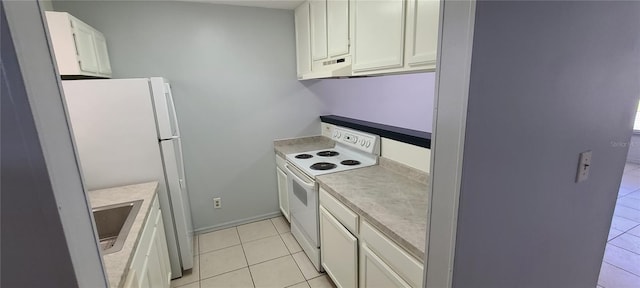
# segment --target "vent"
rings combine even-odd
[[[345,62],[345,58],[339,58],[341,59],[337,59],[326,61],[323,62],[323,66],[326,66],[335,64],[339,63],[343,63]]]

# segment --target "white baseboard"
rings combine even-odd
[[[211,232],[236,226],[249,223],[263,220],[276,217],[283,214],[279,211],[273,212],[265,214],[247,218],[227,222],[212,226],[197,229],[193,230],[195,235]]]

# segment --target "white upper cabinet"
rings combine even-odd
[[[295,33],[296,47],[297,69],[297,73],[298,79],[302,79],[303,75],[310,73],[312,65],[311,59],[310,36],[310,15],[309,2],[305,2],[295,9],[294,17],[295,19]]]
[[[327,21],[328,57],[335,57],[344,55],[349,53],[349,27],[350,29],[349,20],[349,0],[327,0]]]
[[[106,41],[103,35],[98,31],[80,20],[65,12],[45,11],[50,36],[59,72],[63,76],[87,76],[107,78],[111,77],[111,68],[107,48]]]
[[[435,70],[438,38],[439,12],[439,0],[408,0],[407,15],[406,38],[406,60],[408,68],[419,67],[423,69],[431,68]]]
[[[98,32],[99,31],[94,31],[94,37],[98,67],[99,68],[98,73],[104,75],[111,75],[112,73],[108,54],[107,45],[106,41],[102,33]]]
[[[326,59],[328,54],[327,49],[327,0],[310,0],[310,20],[311,42],[311,47],[312,61]]]
[[[298,48],[298,79],[306,79],[348,76],[377,75],[413,72],[434,71],[436,64],[439,28],[440,0],[310,0],[296,9],[296,37]],[[309,42],[310,56],[308,60],[299,55]],[[308,33],[310,40],[306,42],[300,40],[303,33]],[[302,17],[302,14],[309,16],[306,22]]]
[[[381,1],[355,0],[354,6],[354,39],[353,72],[363,72],[395,68],[402,68],[404,65],[404,37],[405,15],[405,0],[389,0]]]
[[[81,71],[97,74],[99,70],[95,42],[94,29],[82,22],[76,19],[71,19],[71,24],[77,52],[79,66]]]

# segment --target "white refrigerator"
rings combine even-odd
[[[81,80],[72,80],[62,81],[67,109],[85,184],[88,190],[99,189],[151,181],[159,181],[158,195],[164,221],[173,278],[182,276],[182,271],[193,268],[193,229],[182,155],[181,142],[175,109],[169,83],[163,77],[133,79]]]

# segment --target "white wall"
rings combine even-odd
[[[596,287],[597,280],[628,148],[611,145],[611,141],[629,142],[640,89],[640,6],[640,2],[542,1],[478,1],[476,10],[468,104],[453,276],[453,287]],[[593,150],[590,178],[586,182],[575,183],[579,152]],[[434,166],[434,174],[438,177],[438,167]],[[438,158],[438,145],[434,157]]]
[[[293,11],[182,2],[148,1],[54,1],[55,11],[67,11],[104,33],[108,43],[114,78],[160,76],[168,78],[172,84],[183,141],[187,180],[195,229],[207,229],[240,220],[278,213],[274,154],[272,140],[277,139],[320,134],[319,117],[323,104],[296,79]],[[213,210],[213,197],[222,197],[222,208]]]

